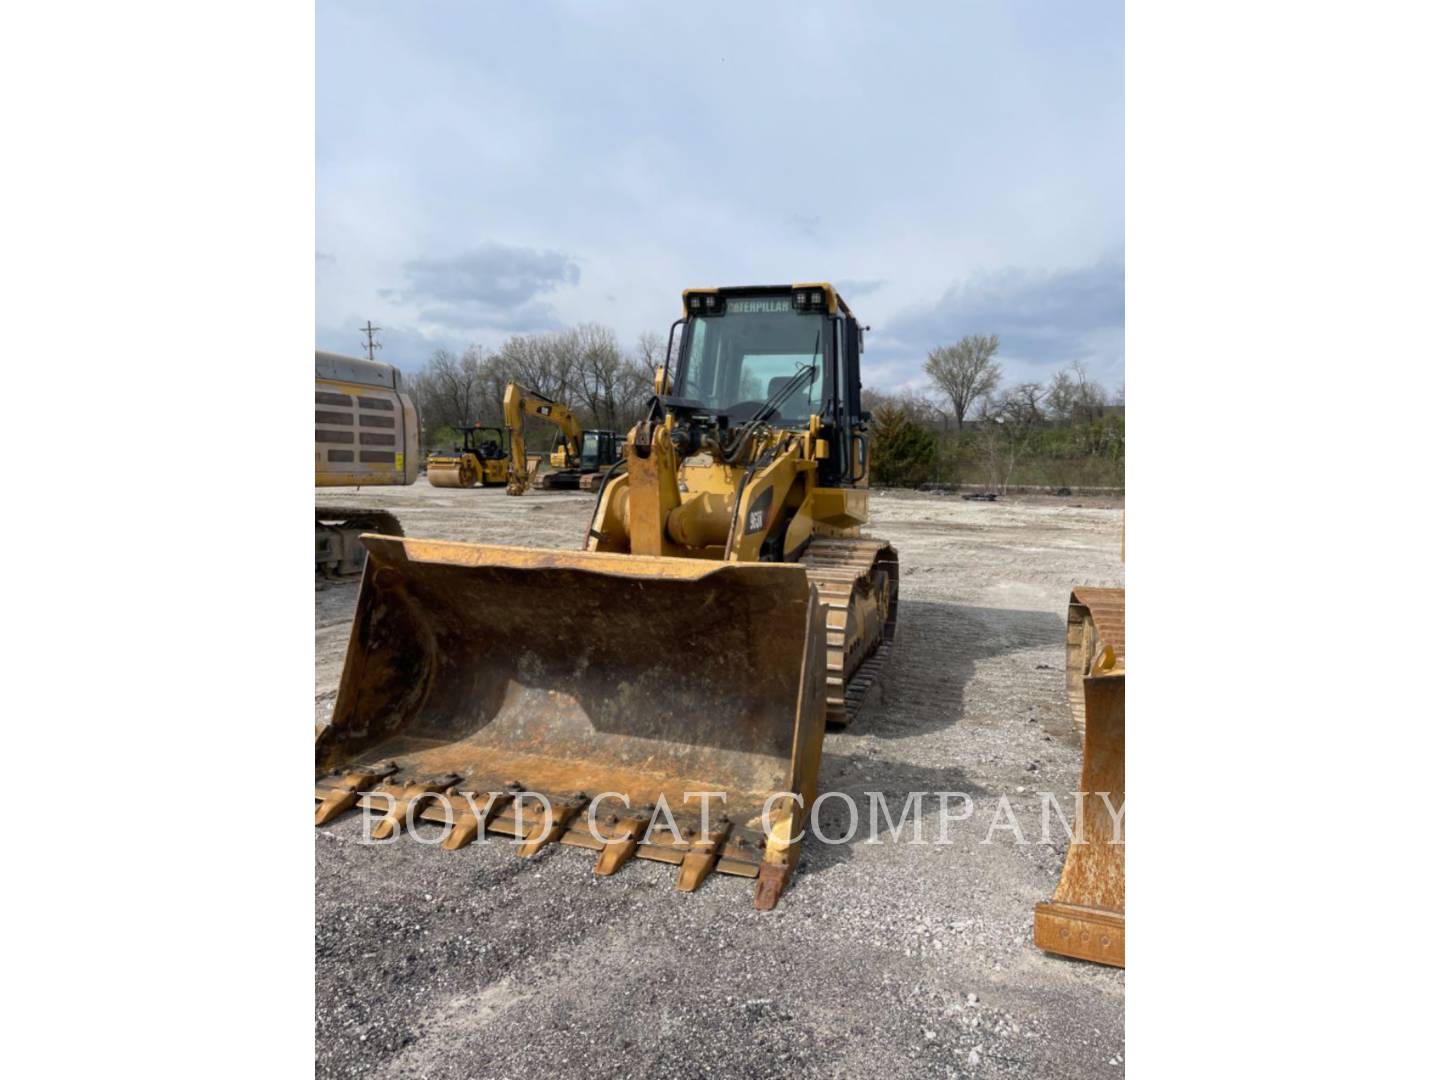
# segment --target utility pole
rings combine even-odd
[[[373,326],[368,319],[366,324],[361,330],[366,336],[366,349],[368,358],[373,362],[375,350],[383,348],[384,347],[375,340],[375,336],[382,328],[377,326]]]

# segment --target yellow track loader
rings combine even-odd
[[[550,456],[551,470],[540,477],[541,489],[595,490],[598,485],[599,471],[618,463],[621,443],[615,431],[582,428],[579,420],[569,407],[535,391],[512,382],[507,385],[503,400],[505,418],[510,434],[510,457],[513,462],[526,462],[531,458],[526,452],[524,438],[524,418],[529,415],[556,425],[560,433],[559,443]],[[520,496],[531,486],[535,469],[527,468],[523,470],[512,469],[506,493]]]
[[[1114,588],[1076,588],[1071,595],[1067,628],[1067,689],[1077,730],[1083,741],[1080,814],[1054,898],[1035,906],[1034,937],[1036,945],[1046,951],[1121,967],[1125,964],[1124,904],[1125,868],[1123,833],[1125,740],[1124,703],[1125,667],[1125,590]]]
[[[661,368],[647,416],[628,433],[622,461],[606,474],[580,550],[546,550],[380,536],[367,537],[368,559],[332,722],[316,734],[317,825],[357,806],[383,813],[374,833],[384,839],[424,820],[446,825],[445,848],[457,849],[488,832],[519,838],[522,857],[556,842],[597,852],[596,873],[609,875],[635,856],[678,865],[680,890],[695,889],[712,870],[756,879],[755,907],[774,907],[798,858],[800,829],[814,798],[825,726],[848,724],[883,661],[894,633],[899,579],[897,553],[885,542],[859,534],[868,517],[868,416],[860,410],[862,328],[832,286],[804,285],[687,290],[683,295],[676,368]]]

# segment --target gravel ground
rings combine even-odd
[[[1106,498],[1025,496],[987,504],[946,496],[875,493],[870,532],[895,544],[902,566],[900,628],[888,672],[848,733],[827,735],[820,789],[850,792],[866,812],[866,792],[884,792],[897,815],[908,792],[963,791],[975,801],[974,817],[950,827],[951,844],[866,841],[867,822],[847,845],[807,842],[800,866],[775,912],[753,911],[750,880],[715,874],[693,895],[674,891],[674,868],[635,859],[612,879],[594,878],[589,853],[557,846],[526,862],[495,838],[453,854],[408,840],[387,846],[363,846],[358,814],[316,830],[316,1075],[429,1077],[734,1076],[746,1077],[1121,1076],[1124,1071],[1124,972],[1041,954],[1031,944],[1033,903],[1052,894],[1064,857],[1065,833],[1052,823],[1052,843],[1040,842],[1041,791],[1054,791],[1067,809],[1081,762],[1063,691],[1064,610],[1072,584],[1122,585],[1120,501]],[[317,490],[317,502],[380,504],[396,512],[409,536],[576,548],[593,500],[581,494],[432,489],[422,480],[410,489]],[[316,720],[328,719],[343,660],[357,585],[316,583]],[[1020,845],[1001,822],[986,845],[1003,794],[1027,843]],[[827,833],[844,833],[847,814],[835,799],[820,814]],[[922,800],[926,841],[939,837],[939,799]]]

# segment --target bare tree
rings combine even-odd
[[[617,430],[627,432],[641,417],[653,397],[656,371],[664,362],[664,341],[651,331],[639,335],[634,352],[626,358],[621,373],[621,380],[617,391],[620,402]]]
[[[637,362],[651,369],[652,373],[652,380],[654,370],[664,365],[666,359],[665,355],[666,339],[654,331],[644,331],[638,337],[634,357]]]
[[[488,388],[499,410],[505,384],[512,382],[570,406],[584,425],[625,432],[636,421],[653,392],[653,359],[663,347],[653,335],[642,335],[636,354],[628,355],[620,348],[612,328],[588,322],[566,330],[515,336],[505,341],[486,370]]]
[[[1093,380],[1085,366],[1077,359],[1069,368],[1055,372],[1045,392],[1045,405],[1047,413],[1051,418],[1061,421],[1073,421],[1077,415],[1089,417],[1109,402],[1103,386]]]
[[[421,415],[422,425],[428,432],[447,427],[458,430],[478,421],[484,402],[484,373],[488,361],[480,347],[472,347],[459,357],[445,348],[437,349],[420,372],[410,379],[411,393]]]
[[[964,423],[967,414],[975,403],[993,392],[999,384],[1002,371],[992,358],[998,349],[998,336],[969,335],[956,344],[934,348],[925,361],[924,370],[936,387],[951,399],[957,425]]]
[[[1023,422],[1028,429],[1037,426],[1046,418],[1043,404],[1046,398],[1046,390],[1038,383],[1028,382],[1018,384],[1006,390],[1001,397],[1001,406],[1012,420]]]
[[[1038,383],[1023,383],[984,400],[980,410],[976,445],[982,462],[987,469],[991,489],[1003,493],[1007,490],[1015,464],[1030,448],[1034,431],[1045,417],[1040,405],[1045,393]]]
[[[932,398],[919,391],[908,388],[892,393],[867,387],[862,389],[861,408],[876,415],[883,408],[899,409],[908,420],[929,427],[940,427],[949,415],[948,411]]]
[[[514,381],[549,398],[566,401],[580,380],[579,375],[581,341],[575,331],[555,331],[528,335],[517,335],[506,340],[499,349],[497,372],[506,381]]]
[[[617,424],[620,410],[625,361],[612,329],[595,324],[583,324],[571,331],[576,349],[577,397],[598,426],[612,430]]]
[[[1073,414],[1076,392],[1075,382],[1068,371],[1062,369],[1053,374],[1046,390],[1045,405],[1048,416],[1057,421],[1069,422]]]

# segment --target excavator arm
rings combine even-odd
[[[524,443],[524,419],[529,414],[560,428],[567,464],[580,461],[582,428],[574,414],[566,405],[512,382],[507,385],[503,401],[505,419],[511,443],[511,474],[507,494],[520,495],[530,486],[532,474]]]

